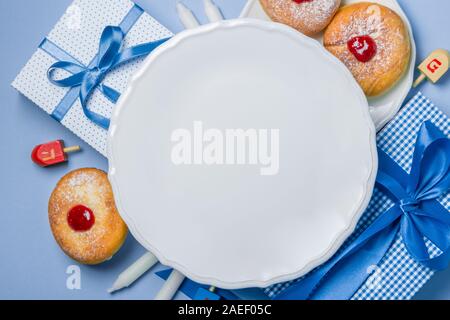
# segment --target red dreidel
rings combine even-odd
[[[62,140],[55,141],[43,144],[37,146],[33,149],[31,157],[33,161],[37,164],[42,167],[46,167],[62,163],[67,161],[67,154],[70,153],[79,151],[82,149],[78,146],[76,146],[65,148],[64,143]]]

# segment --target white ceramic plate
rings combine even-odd
[[[224,288],[262,287],[299,277],[322,263],[334,253],[353,230],[371,195],[377,167],[375,132],[362,91],[344,66],[318,43],[285,26],[262,21],[241,19],[214,24],[183,32],[159,48],[148,58],[115,110],[109,135],[110,178],[119,210],[136,239],[159,258],[162,263],[173,267],[196,281]],[[204,131],[217,138],[227,130],[244,129],[261,134],[255,141],[264,142],[264,130],[279,130],[279,139],[270,131],[266,131],[274,142],[279,141],[279,155],[272,149],[272,175],[261,175],[267,164],[253,164],[247,161],[240,165],[174,164],[172,157],[175,143],[170,140],[176,129],[186,129],[192,136],[192,144],[198,137],[192,133],[195,121],[202,121]],[[267,143],[259,145],[248,142],[248,147],[263,152]],[[280,159],[277,173],[276,159]],[[327,78],[327,87],[321,80]],[[205,130],[215,128],[215,133]]]
[[[399,111],[412,86],[414,79],[414,73],[416,57],[416,47],[412,29],[409,21],[406,15],[396,0],[372,0],[369,2],[378,3],[388,7],[397,12],[406,24],[410,33],[411,41],[411,60],[408,71],[402,79],[397,83],[395,87],[384,95],[376,98],[369,99],[370,110],[371,116],[375,124],[377,130],[381,130]],[[249,18],[253,18],[270,21],[271,20],[266,14],[260,4],[259,0],[249,0],[240,17]],[[360,2],[363,2],[360,0],[343,0],[342,5]],[[317,38],[318,41],[322,42],[322,35],[320,34]]]

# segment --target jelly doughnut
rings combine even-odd
[[[48,208],[50,226],[55,239],[63,251],[74,260],[84,264],[98,264],[110,258],[119,250],[126,238],[128,231],[127,227],[117,212],[111,186],[105,173],[97,169],[81,169],[70,172],[59,181],[50,198]]]
[[[274,21],[288,25],[309,36],[315,35],[326,28],[340,6],[341,0],[260,0],[261,5],[268,16]]]
[[[411,47],[409,33],[404,23],[397,13],[386,7],[378,4],[364,2],[342,7],[324,32],[324,47],[346,65],[360,85],[367,96],[371,97],[378,96],[386,92],[396,84],[403,76],[409,65],[411,53]]]

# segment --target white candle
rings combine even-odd
[[[179,272],[175,270],[173,270],[171,274],[157,295],[154,300],[171,300],[174,296],[178,290],[185,278],[185,276]]]
[[[199,26],[199,23],[190,9],[189,9],[184,5],[180,2],[179,1],[176,5],[177,10],[179,18],[182,23],[187,29],[191,29]]]
[[[133,283],[147,271],[158,262],[157,258],[151,253],[149,252],[145,254],[119,275],[112,288],[107,291],[110,293],[117,291],[129,286]]]
[[[212,0],[204,0],[204,7],[205,13],[208,18],[210,22],[217,22],[223,20],[223,16],[219,8],[214,4]]]

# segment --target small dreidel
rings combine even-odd
[[[76,152],[82,149],[78,146],[69,147],[65,148],[63,140],[54,141],[39,145],[34,148],[31,155],[32,160],[38,165],[42,167],[46,167],[54,165],[68,161],[68,154],[71,153]]]
[[[416,80],[413,85],[414,89],[420,84],[426,79],[427,79],[433,83],[435,83],[440,80],[443,76],[449,69],[450,54],[447,50],[439,49],[433,52],[419,65],[418,69],[420,70],[421,74]]]

